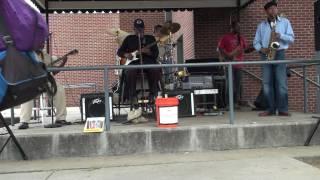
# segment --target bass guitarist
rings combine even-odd
[[[57,90],[57,91],[53,98],[53,103],[56,108],[56,119],[55,123],[59,125],[70,125],[71,123],[67,121],[66,120],[67,111],[66,106],[66,99],[65,90],[63,86],[59,83],[56,80]],[[77,53],[77,50],[70,51],[69,53],[59,58],[55,56],[51,56],[46,52],[43,50],[44,46],[44,44],[41,50],[36,51],[39,60],[43,61],[48,67],[62,67],[66,64],[68,56],[66,55],[71,55]],[[31,118],[33,105],[33,100],[32,100],[25,103],[21,104],[20,119],[20,123],[21,123],[18,128],[21,129],[28,129],[29,127],[29,122]],[[58,65],[53,64],[52,62],[60,62],[60,64]],[[53,72],[54,75],[58,73],[59,72]]]
[[[128,61],[134,60],[136,56],[139,59],[137,59],[129,64],[127,65],[150,64],[157,64],[157,58],[159,53],[156,41],[153,36],[144,34],[144,23],[142,19],[136,19],[134,22],[134,35],[128,35],[118,50],[117,54],[122,58],[124,58]],[[127,120],[130,121],[137,118],[141,116],[142,112],[138,107],[138,102],[136,90],[136,85],[137,75],[142,71],[138,69],[131,69],[125,71],[125,83],[127,88],[125,88],[124,97],[129,99],[131,106],[131,110],[128,114]],[[158,84],[160,80],[161,76],[161,69],[145,69],[144,71],[147,75],[147,77],[150,89],[150,93],[149,100],[154,100],[154,98],[157,94],[158,90]],[[139,45],[141,45],[141,51],[139,51]],[[140,61],[140,57],[142,57],[142,61]],[[152,45],[150,48],[150,44]]]

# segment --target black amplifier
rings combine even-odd
[[[178,113],[178,117],[186,117],[195,116],[195,110],[194,99],[194,95],[193,91],[189,90],[174,90],[170,91],[167,91],[166,94],[168,94],[168,97],[175,97],[179,100]]]
[[[88,94],[81,94],[80,99],[81,121],[85,120],[89,117],[105,117],[105,94],[103,93],[90,93]],[[113,120],[112,101],[112,95],[110,92],[109,97],[109,104],[110,120]]]

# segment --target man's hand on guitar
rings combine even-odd
[[[132,54],[130,53],[126,53],[124,54],[125,58],[126,58],[130,60],[134,59],[133,58]]]
[[[63,67],[64,67],[68,59],[68,57],[67,56],[63,56],[59,58],[60,60],[61,62],[62,60],[62,63],[58,65],[53,65],[53,67],[60,67],[58,68]],[[61,71],[57,71],[53,72],[53,75],[55,75],[59,73]]]
[[[142,54],[151,55],[152,54],[149,48],[142,48],[141,51]]]
[[[237,56],[243,52],[243,50],[241,46],[239,46],[231,52],[230,55],[232,58],[232,59]]]

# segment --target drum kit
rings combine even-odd
[[[176,44],[173,39],[173,34],[179,31],[181,27],[179,23],[176,23],[169,21],[165,23],[161,27],[160,32],[161,36],[156,38],[157,39],[158,38],[159,42],[158,41],[159,52],[160,50],[158,61],[161,64],[173,64],[175,63],[174,56],[174,52],[176,45]],[[124,31],[118,28],[112,28],[108,30],[107,29],[107,33],[113,36],[115,36],[116,40],[116,41],[120,47],[124,40],[130,33]],[[174,81],[178,78],[175,75],[177,71],[177,68],[163,68],[163,72],[164,80],[165,84],[174,83]],[[117,64],[118,66],[120,60],[118,56],[117,59]],[[117,75],[122,74],[117,71],[116,73]],[[165,41],[161,41],[161,39],[165,39]],[[168,38],[163,38],[166,37]]]

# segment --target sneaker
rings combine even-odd
[[[148,119],[147,119],[142,116],[139,117],[134,119],[129,122],[132,122],[132,124],[136,124],[149,122],[148,121]]]
[[[279,111],[278,116],[288,116],[286,117],[291,116],[291,114],[287,112],[280,112]]]
[[[140,109],[135,109],[133,110],[128,113],[127,120],[129,121],[137,118],[141,116],[142,114],[142,110]]]
[[[267,111],[263,112],[262,112],[258,114],[258,116],[262,117],[271,116],[275,114]]]
[[[55,123],[59,125],[71,125],[71,122],[69,122],[65,120],[56,120]]]
[[[28,123],[24,122],[22,122],[20,126],[19,125],[18,129],[28,129],[29,127]]]

